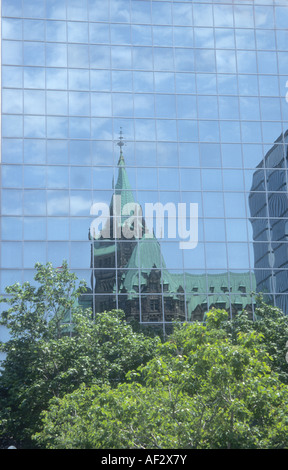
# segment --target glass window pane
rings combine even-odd
[[[23,234],[24,240],[45,240],[46,238],[46,220],[45,218],[37,217],[24,217],[23,222],[24,236]]]
[[[44,66],[45,64],[45,50],[44,43],[36,42],[31,42],[24,42],[23,59],[24,66],[25,65],[40,66]]]
[[[46,133],[46,128],[45,117],[39,116],[24,116],[24,137],[41,138],[45,137]]]
[[[52,139],[67,138],[68,136],[68,119],[64,117],[58,117],[52,116],[54,117],[47,117],[47,137]]]
[[[200,150],[201,166],[205,168],[206,167],[220,167],[221,165],[221,157],[220,148],[219,144],[203,143],[201,143],[199,147]]]
[[[21,268],[22,266],[22,243],[18,242],[3,242],[1,245],[1,264],[2,268]]]
[[[241,6],[236,5],[234,10],[234,14],[235,26],[237,27],[252,28],[254,27],[254,23],[253,6],[250,5],[248,6],[241,5]]]
[[[12,17],[17,17],[22,16],[22,0],[14,0],[12,3],[11,0],[2,0],[2,14],[3,16]]]
[[[153,51],[154,55],[154,66],[155,70],[163,71],[166,70],[173,70],[173,52],[171,48],[163,48],[155,47]],[[175,50],[175,62],[177,65],[177,57],[180,53],[184,54],[184,50]],[[186,62],[189,64],[190,62],[187,58]],[[185,63],[183,66],[183,70],[185,70]],[[189,59],[191,55],[192,54],[189,54]],[[188,68],[187,68],[187,70],[192,70]],[[178,58],[178,62],[179,64],[179,60]],[[178,69],[182,70],[181,68]],[[180,68],[180,63],[179,66]]]
[[[23,264],[24,268],[33,268],[37,262],[44,264],[46,263],[46,243],[42,242],[37,242],[33,241],[35,242],[25,242],[23,245]]]
[[[175,80],[174,75],[173,73],[165,72],[155,72],[154,74],[155,86],[155,91],[158,92],[162,92],[167,93],[171,92],[171,93],[175,91]],[[148,89],[144,90],[142,91],[151,91]],[[143,77],[147,77],[148,79],[147,75],[143,75]],[[150,80],[150,76],[149,74],[149,78]],[[152,90],[153,92],[153,87]]]
[[[220,27],[234,27],[233,9],[232,5],[220,5],[214,4],[213,6],[214,20],[214,25]]]
[[[3,115],[2,118],[2,136],[5,137],[22,137],[23,133],[23,120],[22,116],[12,115]]]
[[[131,29],[132,43],[135,45],[152,45],[152,29],[150,25],[131,25]]]
[[[224,193],[225,207],[225,209],[226,217],[231,218],[235,218],[236,213],[238,215],[236,216],[241,218],[246,217],[245,200],[245,195],[242,193],[236,193],[231,192],[227,193]]]
[[[48,167],[47,168],[47,188],[54,189],[64,189],[68,188],[69,184],[69,171],[68,167],[50,166]]]
[[[23,14],[24,16],[30,18],[44,18],[45,16],[45,4],[44,0],[23,0]]]
[[[172,46],[173,44],[173,40],[172,27],[164,26],[154,26],[153,29],[153,41],[154,45],[159,46]]]
[[[63,164],[68,163],[68,142],[60,140],[47,140],[47,163],[50,164]]]
[[[90,70],[91,84],[91,90],[98,91],[109,91],[111,88],[111,75],[110,71],[104,70]]]
[[[257,55],[258,61],[258,67],[259,73],[269,73],[276,74],[277,72],[277,58],[276,53],[268,51],[258,51]]]
[[[20,67],[7,66],[3,66],[2,69],[2,83],[3,87],[14,87],[18,88],[22,87],[23,79],[22,75],[22,71]]]
[[[22,240],[22,235],[23,229],[22,218],[20,217],[2,217],[1,226],[2,236],[2,240],[12,241],[13,240]]]
[[[88,216],[90,213],[91,208],[92,204],[92,195],[91,191],[71,191],[70,194],[70,215],[73,216]]]
[[[193,30],[192,28],[177,26],[176,25],[173,29],[173,35],[174,45],[178,47],[192,47],[194,43]]]
[[[23,113],[23,94],[21,90],[10,90],[4,89],[2,92],[2,112],[5,113],[11,113],[16,114]]]
[[[126,3],[128,2],[125,0],[110,0],[110,17],[113,23],[114,22],[124,23],[130,21],[130,5]]]
[[[130,25],[121,24],[123,25],[115,24],[111,24],[110,26],[111,42],[113,44],[131,44],[131,36]],[[108,32],[108,36],[106,41],[104,42],[109,43],[109,38],[109,29]]]
[[[24,194],[23,203],[23,207],[24,215],[29,215],[33,216],[40,215],[46,215],[46,194],[45,190],[31,190],[25,189]]]
[[[89,93],[83,92],[70,92],[69,95],[69,114],[72,115],[77,115],[88,116],[90,113],[90,97]]]
[[[72,117],[70,118],[69,119],[69,134],[70,138],[77,139],[79,138],[82,139],[90,138],[90,120],[89,118],[81,117]]]
[[[87,4],[87,0],[69,0],[68,4],[67,5],[67,18],[71,20],[78,20],[76,21],[82,20],[86,20],[88,15]]]
[[[40,88],[44,89],[45,87],[45,69],[40,67],[24,67],[24,87],[27,88]]]
[[[211,242],[222,241],[223,243],[226,239],[225,228],[225,220],[223,219],[205,219],[204,221],[205,239],[206,241]]]
[[[24,20],[23,23],[23,35],[25,40],[40,41],[44,41],[45,39],[45,24],[43,20]]]
[[[47,43],[46,46],[46,65],[49,67],[66,67],[67,65],[67,46],[64,44],[51,43]]]
[[[2,43],[2,64],[13,65],[22,65],[23,62],[22,45],[20,41],[13,41],[3,40]]]
[[[27,114],[45,114],[46,110],[45,101],[45,93],[44,91],[34,90],[25,90],[24,93],[24,113]]]
[[[62,21],[47,21],[46,24],[46,39],[47,41],[56,42],[65,42],[66,40],[66,22]]]
[[[45,188],[46,186],[46,167],[44,166],[34,166],[30,165],[28,166],[24,166],[24,186],[28,188]]]
[[[88,9],[89,19],[92,21],[109,21],[109,3],[107,2],[103,2],[103,0],[88,0]]]
[[[235,35],[236,45],[237,49],[255,49],[255,34],[254,29],[235,29]]]
[[[21,19],[3,18],[2,21],[2,34],[3,38],[8,39],[17,39],[21,40],[22,38],[22,21]]]
[[[110,68],[110,47],[102,45],[96,45],[98,46],[91,45],[89,49],[90,59],[90,65],[92,69],[95,69]],[[73,51],[76,55],[77,50],[75,51],[71,50],[71,55]],[[83,61],[83,64],[86,59],[86,55]],[[76,63],[76,67],[77,67],[81,66]],[[73,63],[70,63],[70,66],[73,66]],[[78,62],[75,59],[74,62]],[[83,46],[81,47],[85,47],[87,46]]]
[[[68,95],[66,92],[62,91],[47,91],[47,114],[56,115],[54,114],[59,115],[68,114]]]
[[[171,3],[169,2],[162,4],[158,2],[153,2],[152,5],[152,21],[156,24],[171,24],[172,22],[172,14]],[[145,2],[148,3],[150,2]]]
[[[74,68],[88,68],[89,66],[89,50],[87,45],[79,44],[68,44],[68,66]]]
[[[274,31],[260,30],[256,30],[256,34],[257,48],[260,49],[267,49],[265,50],[271,49],[275,49],[276,46],[275,41],[275,35]]]
[[[61,267],[64,260],[69,262],[69,244],[66,242],[62,242],[56,241],[58,242],[49,242],[47,245],[47,261],[52,263],[53,266],[57,267]]]
[[[21,188],[22,186],[22,168],[21,166],[13,165],[2,165],[2,187],[15,188]]]
[[[139,23],[150,23],[151,19],[150,3],[147,1],[144,1],[140,2],[132,2],[131,7],[131,16],[132,22]]]
[[[22,150],[23,143],[21,139],[2,139],[2,162],[5,163],[22,163],[23,159],[23,148]]]
[[[48,190],[47,193],[47,215],[55,216],[68,215],[69,213],[69,192],[64,190]]]
[[[53,68],[47,68],[46,71],[46,78],[47,88],[50,89],[58,89],[63,90],[67,89],[67,82],[68,84],[67,77],[67,70],[63,69],[64,70]]]
[[[121,46],[112,46],[111,49],[111,60],[112,68],[123,69],[131,69],[132,61],[132,57],[131,48],[126,46],[127,47]]]
[[[71,242],[71,250],[70,254],[71,258],[71,268],[73,268],[82,269],[80,268],[86,269],[90,267],[91,258],[90,247],[90,243],[88,242]]]
[[[184,71],[191,72],[195,70],[200,70],[201,68],[199,63],[199,68],[197,68],[196,61],[198,57],[197,54],[201,55],[201,51],[195,51],[195,55],[196,59],[194,59],[194,51],[190,49],[177,48],[175,51],[175,67],[176,71]],[[165,52],[167,53],[166,64],[163,60],[163,64],[161,68],[159,67],[160,71],[162,68],[163,70],[168,69],[173,69],[173,64],[172,62],[173,56],[170,51],[170,61],[169,58],[169,53]],[[154,55],[154,61],[160,60],[160,58]],[[209,55],[209,50],[207,54]]]
[[[137,117],[154,117],[155,109],[154,99],[154,95],[152,94],[146,94],[142,93],[144,94],[138,94],[134,96],[134,116]]]
[[[90,168],[82,167],[71,167],[70,170],[70,184],[71,188],[78,189],[88,189],[92,187],[91,173]]]
[[[176,116],[176,108],[175,97],[172,95],[155,95],[155,99],[156,115],[158,117],[165,118],[163,117],[171,118],[175,118]]]
[[[36,164],[45,164],[46,162],[46,144],[45,140],[37,139],[25,139],[24,142],[24,161],[25,163]]]
[[[176,3],[172,4],[173,10],[172,15],[173,13],[173,22],[174,24],[185,25],[191,25],[193,24],[192,11],[192,5],[183,3],[175,4]]]
[[[22,196],[22,192],[21,190],[7,189],[2,189],[2,201],[1,199],[2,213],[4,215],[21,215],[22,213],[22,204],[23,200]]]
[[[79,43],[88,43],[88,23],[82,22],[76,21],[78,22],[68,22],[67,25],[68,38],[68,42]]]
[[[213,16],[212,5],[193,4],[193,12],[194,24],[197,26],[213,26]]]
[[[59,2],[59,0],[46,0],[46,10],[47,18],[60,19],[66,19],[66,2]]]
[[[204,216],[207,217],[218,217],[223,218],[224,216],[224,207],[223,194],[218,192],[204,192],[203,194]]]

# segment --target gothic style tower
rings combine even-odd
[[[110,235],[107,237],[107,230],[103,229],[99,236],[95,239],[91,233],[88,237],[92,240],[91,255],[92,281],[94,295],[94,308],[96,312],[113,309],[117,307],[116,299],[115,295],[118,291],[118,283],[123,273],[123,270],[127,264],[131,256],[134,247],[133,240],[125,240],[121,232],[121,227],[123,223],[121,214],[124,205],[128,203],[135,203],[131,187],[127,176],[122,148],[124,143],[121,129],[118,145],[120,148],[120,154],[118,164],[118,177],[115,187],[113,182],[113,194],[110,205],[110,217],[107,223],[110,226],[108,231]],[[118,202],[120,202],[120,207],[115,207],[114,196],[118,196]]]
[[[133,208],[136,204],[127,173],[122,149],[124,145],[123,137],[121,129],[118,145],[121,149],[118,164],[118,175],[110,205],[109,230],[103,229],[96,239],[91,233],[89,236],[92,242],[91,253],[92,283],[92,290],[94,294],[94,312],[100,312],[118,307],[124,310],[128,319],[134,319],[146,322],[155,322],[170,321],[177,318],[185,321],[185,304],[183,292],[183,288],[173,281],[173,277],[168,271],[161,253],[160,244],[154,236],[150,237],[145,236],[145,219],[140,214],[138,222],[141,227],[141,236],[128,238],[124,237],[122,229],[129,219],[129,215],[123,213],[124,206]],[[118,198],[115,206],[115,197]]]

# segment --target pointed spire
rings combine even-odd
[[[118,163],[118,165],[123,164],[125,164],[124,158],[122,150],[122,147],[125,145],[123,137],[122,127],[120,127],[120,133],[119,140],[117,144],[120,148],[120,155]]]
[[[124,158],[122,148],[125,144],[123,137],[122,127],[120,127],[120,133],[119,140],[117,144],[120,148],[120,156],[118,162],[118,175],[114,182],[114,176],[112,183],[115,196],[116,195],[121,195],[121,210],[126,203],[133,203],[135,202],[132,189],[129,180],[128,176],[126,171]],[[110,208],[114,207],[113,206],[113,197],[110,204]]]

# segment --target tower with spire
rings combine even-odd
[[[227,308],[228,291],[233,315],[244,309],[250,312],[251,308],[250,283],[250,273],[229,273],[229,282],[227,273],[208,275],[201,275],[189,273],[173,273],[168,270],[162,255],[160,243],[153,234],[145,235],[145,219],[141,219],[142,229],[142,237],[128,239],[124,237],[120,231],[121,236],[115,236],[114,227],[122,228],[129,216],[123,216],[122,211],[124,205],[130,203],[136,203],[127,172],[123,153],[124,141],[121,128],[118,143],[120,150],[118,165],[118,174],[116,184],[113,183],[113,193],[110,205],[110,215],[107,223],[110,227],[110,231],[104,228],[97,237],[89,232],[89,238],[91,242],[91,295],[85,296],[86,300],[82,302],[87,308],[87,302],[93,302],[93,313],[99,313],[117,308],[122,309],[126,315],[126,319],[150,323],[165,323],[175,320],[202,320],[206,311],[210,308]],[[114,196],[121,196],[121,206],[115,215]],[[207,299],[207,281],[209,285],[209,293]],[[184,294],[183,285],[187,290]]]
[[[133,252],[136,243],[135,239],[128,240],[124,238],[121,229],[124,222],[127,217],[122,217],[122,210],[125,204],[130,203],[136,204],[125,166],[125,162],[123,153],[124,141],[122,129],[120,127],[120,135],[117,144],[120,148],[120,153],[118,161],[118,175],[116,185],[113,180],[113,193],[110,204],[110,217],[107,223],[110,224],[110,238],[103,236],[104,229],[96,239],[90,236],[92,240],[91,253],[92,283],[92,289],[94,293],[94,308],[96,312],[113,309],[119,306],[120,302],[116,302],[116,295],[119,291],[119,285]],[[118,196],[118,201],[120,198],[121,204],[116,214],[114,204],[114,196]]]
[[[145,219],[141,219],[143,237],[139,239],[127,239],[123,237],[122,232],[120,237],[115,237],[115,224],[122,227],[128,216],[122,216],[122,210],[125,204],[136,203],[126,169],[123,152],[124,142],[122,127],[117,144],[121,150],[118,161],[118,175],[116,183],[113,188],[113,194],[110,205],[110,217],[107,222],[110,226],[110,238],[105,237],[101,234],[95,239],[89,235],[92,242],[91,250],[92,288],[94,295],[94,308],[95,312],[119,308],[123,309],[128,319],[140,320],[140,309],[141,311],[141,320],[145,322],[155,322],[170,321],[176,318],[185,320],[185,309],[183,288],[174,282],[166,267],[158,240],[153,236],[146,239],[145,232]],[[121,196],[121,212],[114,213],[113,196]],[[166,313],[164,319],[164,300]],[[165,295],[161,296],[164,290]]]

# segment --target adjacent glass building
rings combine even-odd
[[[80,279],[86,279],[89,289],[80,301],[98,311],[121,307],[129,318],[166,327],[174,319],[201,320],[210,306],[229,309],[231,316],[245,308],[253,315],[255,301],[253,292],[264,292],[267,300],[288,311],[288,207],[287,194],[288,51],[288,6],[286,0],[36,0],[2,0],[1,49],[2,68],[1,189],[1,271],[0,290],[4,295],[6,286],[16,282],[33,281],[35,262],[51,262],[58,268],[65,258]],[[132,213],[116,214],[112,196],[119,195],[123,205],[137,202],[143,210],[142,227],[150,223],[145,216],[146,205],[160,203],[165,208],[162,228],[150,236],[118,237],[113,233],[94,233],[97,204],[105,204],[110,210],[107,224],[122,226]],[[177,229],[179,220],[179,204],[198,207],[197,242],[193,248],[181,249],[179,230],[170,232],[167,228],[173,219]]]

